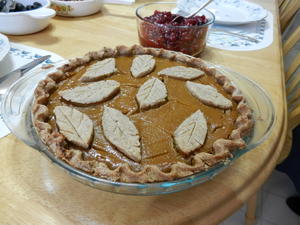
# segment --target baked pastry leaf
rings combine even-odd
[[[133,76],[136,78],[142,77],[150,73],[154,69],[155,65],[155,60],[153,56],[151,55],[137,55],[133,60],[130,70]]]
[[[82,86],[80,86],[70,89],[64,90],[59,92],[60,96],[67,101],[74,103],[83,104],[91,104],[104,101],[112,97],[119,92],[120,88],[120,84],[116,81],[112,80],[107,80],[103,81],[95,82]]]
[[[92,140],[93,134],[93,124],[90,118],[86,115],[75,109],[71,107],[65,106],[59,106],[55,107],[54,112],[56,118],[56,122],[59,128],[59,131],[72,143],[80,147],[87,149],[89,146]]]
[[[186,84],[187,89],[189,90],[191,94],[205,104],[211,106],[218,107],[224,109],[228,109],[232,107],[232,103],[229,99],[225,98],[222,94],[218,93],[217,89],[209,85],[206,85],[189,81],[187,81]]]
[[[89,66],[86,71],[82,76],[80,80],[85,82],[96,81],[104,78],[112,74],[117,71],[116,67],[115,58],[108,58],[106,59],[105,59]]]
[[[175,143],[177,147],[181,152],[185,154],[189,154],[193,151],[202,146],[205,140],[207,133],[207,122],[203,114],[200,110],[198,110],[195,112],[182,122],[175,131],[174,133],[174,137]]]
[[[140,140],[139,134],[137,129],[133,123],[129,118],[116,109],[105,106],[104,105],[104,109],[102,117],[102,126],[105,137],[119,150],[131,159],[138,162],[141,160],[141,150],[140,143],[139,138]]]
[[[167,90],[164,83],[158,79],[154,77],[145,82],[139,89],[136,95],[136,98],[138,102],[141,109],[145,109],[153,107],[158,105],[166,101],[167,95]]]
[[[188,67],[180,66],[175,66],[173,67],[169,67],[162,70],[158,72],[158,75],[164,75],[179,79],[188,80],[190,80],[198,78],[204,75],[204,72],[198,69]]]

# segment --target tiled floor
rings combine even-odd
[[[259,194],[258,206],[257,215],[257,221],[256,225],[300,225],[300,217],[298,216],[289,209],[285,201],[287,197],[296,193],[295,187],[291,181],[286,174],[280,172],[275,170],[270,177],[263,186],[261,191]],[[244,217],[246,208],[245,206],[228,218],[222,223],[219,225],[244,225]]]

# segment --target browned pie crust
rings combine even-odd
[[[219,71],[212,67],[207,65],[204,61],[198,58],[194,58],[180,53],[160,49],[146,48],[136,45],[131,47],[119,46],[114,49],[106,48],[96,52],[90,52],[83,57],[70,60],[68,63],[57,69],[57,71],[48,75],[46,79],[40,81],[35,91],[32,112],[34,126],[41,139],[57,157],[62,159],[74,167],[82,170],[96,176],[114,181],[127,182],[135,182],[142,183],[163,181],[167,181],[191,175],[198,172],[206,170],[221,161],[223,161],[232,156],[231,151],[245,147],[245,143],[242,138],[247,135],[253,126],[252,112],[243,96],[237,88],[232,84],[228,78]],[[237,104],[237,108],[238,116],[235,123],[235,128],[231,133],[229,139],[219,139],[213,143],[213,153],[200,152],[193,156],[192,165],[181,162],[177,162],[172,165],[170,171],[163,172],[158,166],[152,165],[143,166],[141,170],[137,171],[132,169],[126,162],[116,168],[112,169],[108,167],[105,163],[94,160],[84,160],[83,151],[72,149],[66,149],[67,144],[64,136],[57,131],[52,129],[51,125],[48,123],[49,117],[49,112],[47,107],[48,99],[52,92],[56,89],[59,82],[68,78],[70,72],[79,68],[94,60],[99,60],[110,57],[137,55],[148,54],[155,56],[186,63],[188,65],[202,70],[208,75],[215,77],[216,81],[221,85],[227,93],[231,94],[232,98]]]

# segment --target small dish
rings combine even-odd
[[[93,176],[80,170],[76,169],[58,158],[41,142],[33,127],[31,117],[31,107],[33,96],[33,92],[38,82],[46,77],[48,73],[55,71],[55,67],[47,70],[39,69],[34,70],[13,84],[3,98],[1,109],[1,113],[4,121],[14,135],[28,145],[42,153],[52,162],[61,168],[75,179],[83,183],[95,188],[106,191],[123,194],[140,195],[152,195],[165,194],[184,190],[209,180],[226,168],[238,158],[242,155],[258,146],[268,137],[272,130],[275,119],[275,113],[274,108],[269,96],[266,93],[259,85],[240,74],[234,72],[221,66],[210,64],[224,73],[240,88],[248,103],[253,110],[255,122],[253,133],[245,139],[247,146],[245,149],[239,150],[233,152],[234,157],[224,162],[220,163],[206,171],[195,174],[184,178],[166,182],[147,183],[143,184],[137,183],[131,183],[115,182]],[[65,64],[66,60],[56,65],[56,67]],[[262,105],[265,107],[260,107]]]
[[[164,12],[164,11],[171,12],[176,6],[176,2],[156,2],[154,3],[148,3],[137,8],[136,11],[137,23],[139,40],[141,45],[145,47],[164,48],[164,49],[182,52],[186,54],[194,56],[200,54],[204,49],[206,45],[206,41],[208,36],[209,29],[214,22],[214,15],[210,11],[206,10],[201,11],[201,15],[205,15],[207,22],[201,25],[185,26],[175,26],[167,24],[159,24],[150,22],[144,18],[151,16],[157,10]]]
[[[51,0],[51,8],[55,10],[57,13],[57,15],[68,17],[75,17],[86,16],[97,13],[101,10],[103,4],[102,0]]]
[[[207,6],[207,9],[214,13],[216,18],[215,21],[216,24],[225,25],[237,25],[250,23],[258,21],[263,19],[267,16],[267,12],[264,8],[257,4],[243,0],[214,0],[211,4]],[[182,5],[182,7],[186,10],[192,11],[192,5],[196,5],[194,1],[179,0],[178,4],[180,9]],[[208,0],[197,0],[197,5],[201,5]],[[191,4],[186,4],[189,3]]]
[[[6,13],[0,12],[0,32],[7,34],[14,35],[22,35],[34,33],[44,29],[48,26],[51,18],[55,16],[55,11],[48,8],[50,5],[50,0],[18,0],[18,2],[24,4],[22,5],[27,5],[35,3],[33,2],[38,2],[42,5],[40,8],[26,11],[16,12],[10,12]]]
[[[6,56],[9,51],[10,47],[10,44],[8,38],[4,35],[0,34],[0,61]]]

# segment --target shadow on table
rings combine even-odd
[[[105,15],[106,16],[111,16],[115,17],[131,19],[135,19],[135,15],[124,15],[115,13],[111,13],[106,7],[103,7],[102,10],[92,15],[77,17],[71,17],[57,16],[54,18],[55,20],[64,21],[86,21],[95,19],[101,17]]]
[[[20,40],[25,39],[22,37],[26,37],[26,39],[39,45],[45,46],[54,44],[58,42],[59,42],[60,39],[54,35],[56,29],[55,25],[51,24],[51,21],[49,25],[44,29],[38,32],[32,34],[13,36],[14,35],[9,35],[9,40],[12,42],[20,42]],[[38,33],[43,32],[43,38],[35,38],[36,34],[40,34]]]

